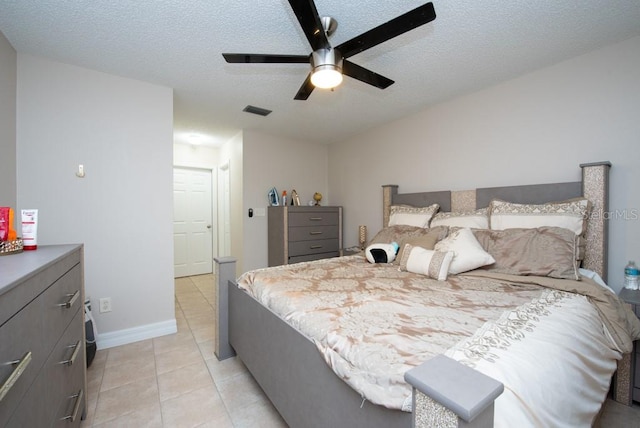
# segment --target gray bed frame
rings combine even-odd
[[[217,284],[216,297],[217,329],[215,354],[221,360],[238,355],[290,427],[391,427],[462,426],[487,427],[493,425],[493,401],[502,391],[502,384],[447,357],[439,356],[408,372],[405,378],[413,387],[414,413],[409,413],[385,408],[368,402],[334,374],[311,341],[245,292],[239,289],[235,282],[235,258],[215,258]],[[540,203],[563,200],[581,196],[587,197],[593,204],[592,215],[588,218],[586,255],[583,266],[598,273],[607,280],[607,216],[602,214],[608,210],[608,188],[609,162],[581,164],[582,180],[577,182],[488,188],[465,191],[453,191],[400,194],[396,185],[383,185],[383,226],[388,225],[391,204],[408,204],[423,207],[437,202],[443,211],[460,211],[486,207],[493,198],[520,203]],[[622,375],[614,387],[614,399],[628,404],[630,400],[628,377]],[[630,355],[619,363],[619,371],[630,370]]]

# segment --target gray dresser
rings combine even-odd
[[[342,245],[342,207],[332,206],[282,206],[268,208],[268,260],[269,266],[274,266],[339,256]]]
[[[41,246],[36,250],[0,257],[0,427],[77,427],[86,409],[86,373],[84,324],[83,249],[82,245],[61,245],[57,246]]]

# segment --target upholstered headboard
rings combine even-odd
[[[391,205],[405,204],[420,207],[428,206],[435,203],[440,204],[440,211],[466,211],[487,207],[492,199],[500,199],[511,202],[537,204],[564,200],[576,197],[585,197],[592,202],[592,210],[587,222],[586,239],[586,251],[583,266],[596,272],[606,281],[607,279],[608,225],[606,213],[608,209],[609,171],[612,163],[606,161],[593,163],[581,164],[583,180],[576,182],[498,187],[459,191],[442,191],[404,194],[398,193],[398,185],[383,185],[383,227],[388,225]]]

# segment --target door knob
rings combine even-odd
[[[207,225],[207,228],[210,229],[212,228],[212,225]]]

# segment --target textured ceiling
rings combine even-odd
[[[311,48],[286,0],[250,1],[226,0],[147,0],[125,1],[0,0],[0,29],[17,51],[113,74],[174,87],[175,141],[183,143],[185,134],[200,133],[212,144],[225,141],[244,128],[310,141],[335,143],[388,121],[392,121],[435,104],[618,41],[640,35],[640,0],[486,0],[434,1],[437,20],[350,58],[353,62],[395,80],[395,84],[383,91],[349,78],[333,92],[316,89],[307,101],[292,100],[309,71],[305,64],[226,64],[221,52],[308,54]],[[320,15],[335,17],[339,27],[330,41],[334,46],[422,4],[425,0],[315,0]],[[265,118],[241,112],[248,103],[274,111]]]

